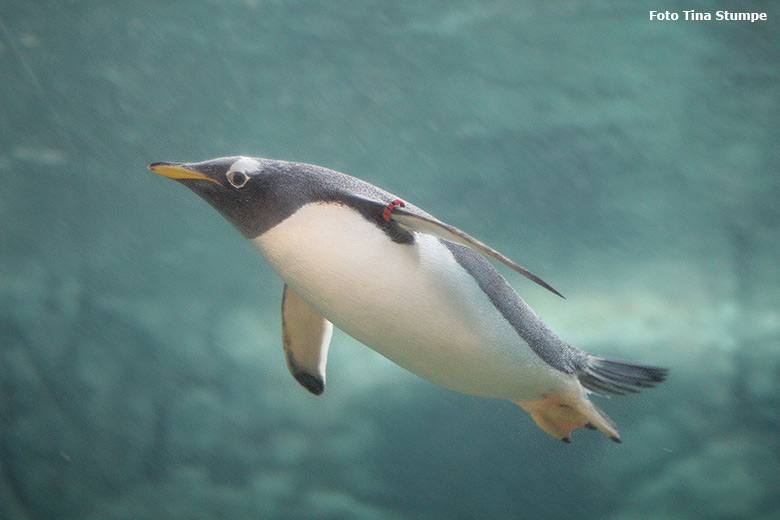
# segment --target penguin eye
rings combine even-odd
[[[226,177],[232,186],[236,188],[241,188],[249,181],[249,176],[243,172],[239,171],[231,171],[226,174]]]

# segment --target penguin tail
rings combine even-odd
[[[617,428],[614,422],[591,402],[586,393],[588,391],[604,396],[611,394],[622,395],[639,392],[639,389],[652,387],[665,380],[668,369],[608,358],[584,354],[576,361],[575,372],[578,379],[568,390],[542,395],[542,399],[513,401],[527,411],[541,428],[554,437],[568,443],[572,429],[581,427],[594,430],[598,429],[615,442],[621,442]]]
[[[650,388],[665,380],[668,370],[664,368],[640,364],[612,358],[594,356],[587,354],[578,360],[575,370],[578,378],[583,387],[594,393],[604,396],[611,394],[620,395],[639,392],[641,388]]]

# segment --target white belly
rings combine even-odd
[[[413,245],[393,243],[381,230],[348,207],[319,203],[306,205],[283,222],[252,241],[286,283],[314,308],[339,328],[392,361],[418,375],[447,388],[475,395],[513,399],[529,399],[564,388],[570,377],[544,363],[527,345],[493,305],[471,276],[459,266],[449,251],[435,237],[417,233]]]

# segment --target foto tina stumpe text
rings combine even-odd
[[[649,15],[649,21],[675,21],[679,20],[692,21],[747,21],[754,22],[767,20],[767,14],[762,12],[734,12],[723,10],[716,11],[715,13],[690,10],[682,11],[682,19],[680,13],[667,11],[654,11],[650,10]]]

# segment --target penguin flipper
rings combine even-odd
[[[287,365],[294,378],[304,387],[315,395],[319,395],[323,393],[325,385],[327,354],[333,330],[333,325],[312,308],[296,293],[285,283],[282,300],[282,338]]]
[[[426,233],[454,243],[466,246],[475,250],[486,256],[506,265],[520,274],[562,298],[563,295],[542,279],[501,253],[457,228],[432,217],[420,215],[401,207],[395,207],[390,213],[389,218],[408,230]]]

